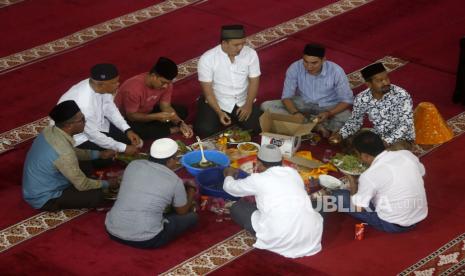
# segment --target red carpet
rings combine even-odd
[[[245,24],[248,34],[253,34],[263,28],[241,22],[232,15],[226,18],[201,9],[211,3],[207,2],[196,6],[179,10],[167,16],[163,16],[158,18],[109,35],[91,43],[90,47],[84,47],[25,67],[18,71],[14,71],[0,77],[0,87],[8,87],[0,97],[1,118],[4,123],[0,127],[0,133],[43,117],[67,89],[80,80],[87,77],[89,68],[95,63],[101,61],[111,62],[120,67],[121,80],[150,69],[157,57],[163,55],[171,57],[178,63],[199,56],[207,49],[217,44],[220,25],[237,22]],[[290,4],[299,0],[294,0],[285,3],[278,1],[267,9],[266,14],[274,10],[276,15],[271,18],[266,18],[266,22],[261,24],[268,26],[277,24],[291,17],[295,17],[306,13],[298,6]],[[224,6],[235,6],[236,13],[242,15],[254,13],[254,17],[265,12],[265,8],[250,10],[249,5],[245,5],[246,1],[235,1],[234,4],[228,1],[218,1]],[[313,1],[307,5],[307,10],[319,8],[331,2],[327,0],[321,4]],[[278,12],[285,6],[293,7],[285,17]],[[184,39],[182,43],[173,42],[196,33],[196,39]],[[25,82],[25,76],[35,76],[34,82]],[[190,18],[194,19],[188,24],[178,18]],[[5,99],[16,104],[7,105]],[[14,118],[14,121],[3,120],[3,118]],[[26,109],[30,112],[19,112]],[[45,92],[48,97],[42,97]],[[161,30],[170,30],[170,32],[160,31]]]
[[[274,266],[264,266],[261,271],[263,274],[274,273],[281,264],[293,262],[330,275],[380,275],[392,275],[398,273],[460,234],[465,232],[465,229],[461,220],[464,210],[463,194],[456,191],[463,191],[463,183],[465,183],[465,176],[457,173],[460,168],[459,163],[444,162],[444,160],[462,160],[463,151],[451,151],[450,148],[459,149],[465,147],[465,136],[461,136],[449,144],[440,147],[434,152],[422,158],[427,174],[425,185],[427,191],[429,207],[428,218],[419,224],[413,231],[399,234],[391,234],[380,232],[368,226],[364,241],[354,241],[354,225],[357,221],[342,214],[332,214],[325,218],[323,241],[323,249],[318,255],[293,260],[287,259],[271,252],[260,250],[254,250],[233,263],[217,271],[217,275],[228,274],[237,271],[254,271],[256,260],[263,259]]]
[[[135,1],[130,3],[123,0],[103,0],[99,1],[85,0],[77,2],[73,1],[67,1],[49,0],[47,1],[25,1],[19,4],[0,10],[0,21],[2,42],[0,46],[0,56],[5,56],[43,44],[60,38],[83,29],[122,15],[157,3],[162,1],[144,0]],[[11,35],[10,30],[14,30],[18,35]],[[90,6],[92,12],[88,11]]]
[[[317,41],[328,45],[328,58],[338,63],[349,73],[387,55],[397,56],[411,62],[390,75],[393,82],[405,88],[412,93],[415,103],[427,100],[436,104],[446,119],[464,110],[450,103],[458,50],[458,38],[464,35],[464,20],[460,19],[463,9],[461,1],[445,0],[438,4],[428,1],[403,1],[385,0],[376,1],[301,32],[284,41],[259,51],[262,73],[259,101],[278,97],[281,92],[284,73],[289,64],[300,57],[302,46],[309,41]],[[64,91],[87,75],[88,68],[98,59],[113,62],[119,66],[123,80],[150,67],[158,55],[172,56],[176,62],[182,62],[198,56],[218,42],[219,25],[238,22],[246,25],[248,35],[329,4],[335,1],[276,1],[210,0],[114,33],[73,51],[39,62],[0,76],[0,85],[4,88],[0,98],[1,117],[0,133],[43,117]],[[229,275],[235,273],[285,275],[374,275],[399,273],[465,231],[460,219],[465,207],[462,201],[464,176],[459,174],[465,140],[464,136],[440,147],[422,159],[427,169],[425,181],[430,207],[429,217],[410,233],[390,235],[369,228],[364,241],[353,241],[353,219],[342,215],[332,214],[326,218],[322,252],[313,257],[290,260],[265,251],[254,250],[217,270],[216,274]],[[0,254],[0,267],[7,267],[6,275],[53,274],[77,275],[116,274],[145,275],[163,272],[239,231],[232,222],[216,223],[211,213],[201,214],[199,225],[185,236],[163,249],[143,251],[125,247],[108,240],[103,227],[104,213],[91,212]],[[152,4],[148,1],[141,1],[129,7],[122,1],[115,1],[115,7],[100,13],[107,1],[96,3],[90,2],[85,6],[55,1],[51,10],[61,7],[67,18],[76,18],[85,7],[93,10],[78,20],[74,19],[41,37],[40,32],[62,21],[57,18],[39,20],[47,13],[46,6],[40,6],[37,1],[25,1],[0,10],[0,23],[16,20],[17,26],[8,25],[11,30],[22,30],[25,34],[7,38],[0,48],[0,55],[6,55],[50,41],[89,26]],[[16,150],[0,155],[0,197],[4,200],[0,215],[0,230],[37,213],[21,200],[21,166],[30,143],[22,143]],[[189,104],[193,111],[193,100],[200,91],[197,81],[193,77],[175,85],[175,101]],[[17,19],[18,15],[30,13],[32,18]],[[323,144],[314,151],[321,152]],[[29,28],[32,21],[38,25]]]

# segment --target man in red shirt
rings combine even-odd
[[[183,120],[187,117],[187,110],[185,107],[171,104],[171,99],[173,88],[172,80],[177,76],[178,72],[177,65],[171,60],[161,56],[158,61],[148,73],[143,73],[135,76],[125,81],[119,89],[115,98],[115,103],[118,107],[122,115],[126,118],[128,123],[135,132],[143,139],[157,139],[168,136],[175,133],[180,132],[187,138],[192,137],[193,133],[191,126],[186,124]]]

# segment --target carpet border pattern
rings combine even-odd
[[[49,227],[50,228],[45,227],[38,229],[34,229],[33,233],[29,233],[27,230],[30,224],[36,224],[36,218],[41,217],[48,218],[49,216],[53,216],[53,213],[43,212],[38,215],[24,220],[17,224],[0,231],[0,253],[12,247],[17,244],[40,234],[57,226]],[[8,138],[11,140],[15,139],[16,144],[23,142],[36,136],[43,128],[49,124],[49,119],[46,117],[10,132],[10,136],[3,136],[3,139]],[[383,63],[389,72],[397,69],[407,64],[407,61],[398,58],[387,56],[377,61]],[[355,88],[363,84],[364,82],[360,73],[360,69],[347,75],[351,88]],[[72,212],[75,211],[84,213],[88,211],[76,210],[68,210]],[[189,263],[188,267],[192,267]],[[3,134],[0,137],[1,140]]]
[[[247,37],[247,43],[252,47],[256,49],[269,45],[279,40],[317,24],[325,21],[373,1],[374,0],[342,0],[337,2],[295,18],[255,34]],[[1,154],[14,148],[14,146],[33,138],[38,135],[43,128],[48,125],[49,120],[47,116],[36,121],[5,132],[0,134],[0,154]],[[180,81],[197,73],[197,63],[200,57],[197,57],[178,65],[178,75],[175,81]],[[352,82],[363,83],[360,73],[352,77]],[[2,59],[0,59],[0,74],[2,70]],[[195,2],[199,0],[182,0],[188,2]],[[53,44],[57,41],[46,44],[45,45]],[[103,23],[98,26],[107,23]]]
[[[185,275],[205,275],[245,254],[253,249],[252,245],[255,243],[255,238],[246,231],[242,229],[241,231],[205,250],[195,256],[172,268],[167,272],[160,274],[164,276]]]
[[[12,5],[16,4],[20,2],[22,2],[25,0],[0,0],[0,8],[2,8]]]
[[[372,2],[374,0],[342,0],[321,8],[307,13],[301,16],[289,20],[285,22],[266,29],[255,34],[248,36],[246,39],[248,46],[257,49],[270,45],[289,36],[323,22]],[[189,77],[197,72],[197,63],[200,57],[196,57],[185,62],[179,68],[177,80],[183,79]]]
[[[0,154],[8,151],[14,149],[15,146],[19,144],[27,141],[36,137],[45,127],[49,125],[50,121],[49,117],[43,117],[43,118],[14,129],[5,132],[0,134]],[[383,62],[388,71],[392,71],[396,69],[401,66],[405,65],[407,62],[395,57],[387,56],[376,62]],[[359,71],[356,71],[347,75],[350,84],[352,88],[358,87],[364,83],[363,79]],[[179,71],[191,67],[191,61],[188,61],[179,65]],[[186,78],[187,76],[182,77]],[[181,79],[177,79],[178,81]]]
[[[18,223],[0,231],[0,254],[12,247],[54,228],[88,212],[88,209],[70,209],[56,212],[42,212],[32,217],[26,219]]]
[[[397,275],[399,276],[414,275],[422,276],[437,275],[465,275],[465,233],[463,233],[447,243],[426,257],[422,259]]]
[[[465,233],[464,233],[419,262],[406,270],[400,274],[401,276],[408,275],[424,276],[435,275],[451,275],[459,272],[465,275]],[[203,264],[209,257],[208,252],[216,252],[216,248],[221,247],[223,251],[224,244],[220,242],[195,256],[191,257],[188,261],[182,263],[163,273],[162,275],[204,275],[212,272],[220,268],[230,262],[253,250],[253,247],[244,250],[242,255],[234,256],[234,259],[229,260],[214,267],[211,267],[211,261],[207,262],[203,270],[199,274],[192,264]],[[465,133],[465,111],[447,121],[448,125],[454,130],[454,139],[459,136]],[[440,274],[435,273],[430,267],[423,271],[415,271],[419,273],[409,274],[412,272],[428,265],[433,261],[438,259],[435,257],[439,257],[438,265],[442,263],[449,264]],[[414,154],[421,157],[431,152],[441,145],[436,145],[432,147],[422,147],[415,144]],[[251,236],[243,230],[234,235],[235,238],[244,239]],[[463,242],[460,252],[449,252],[449,248],[456,248],[460,238]],[[398,60],[398,67],[405,65],[404,61]],[[385,66],[391,70],[399,68]],[[349,74],[356,76],[359,71]],[[212,269],[209,271],[204,271],[207,267]],[[457,257],[461,257],[460,259],[456,261]],[[385,64],[384,59],[380,59]],[[446,255],[440,253],[450,253]]]
[[[87,28],[67,36],[42,45],[37,46],[24,51],[0,58],[0,74],[2,74],[24,65],[46,58],[77,47],[94,40],[118,31],[174,11],[202,0],[168,0],[136,11]],[[5,2],[15,2],[10,0]]]
[[[223,244],[221,242],[217,244],[189,259],[188,262],[184,262],[165,272],[161,275],[181,275],[180,272],[184,275],[202,275],[210,273],[219,268],[232,261],[233,259],[213,267],[211,265],[211,261],[208,262],[208,252],[214,252],[218,246],[223,248]],[[465,112],[463,112],[458,115],[453,117],[447,121],[448,125],[453,129],[455,138],[465,133]],[[389,71],[395,70],[405,65],[408,62],[392,57],[386,57],[378,61],[384,62],[383,63]],[[431,147],[423,147],[416,144],[413,153],[420,157],[424,156],[441,145],[435,145]],[[353,88],[362,84],[363,83],[359,71],[357,71],[348,75],[351,86]],[[201,272],[203,273],[198,273],[198,269],[194,270],[192,263],[197,264],[203,263],[207,262],[207,264]],[[462,260],[455,266],[451,266],[448,270],[455,271],[463,266],[465,261],[462,256]],[[242,231],[237,234],[234,237],[243,238],[250,236],[246,231]],[[250,249],[244,250],[244,254],[251,251],[253,249],[252,244]],[[205,268],[211,268],[211,271],[204,271]],[[465,240],[464,243],[462,250],[465,250]],[[241,257],[239,256],[234,256],[234,259]],[[451,275],[450,273],[448,274],[440,274],[443,275]],[[424,274],[415,274],[416,275],[423,275]]]

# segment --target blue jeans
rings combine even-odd
[[[380,231],[391,232],[403,232],[412,229],[416,224],[406,227],[405,227],[385,221],[378,217],[378,216],[372,203],[370,203],[369,209],[374,211],[368,211],[364,210],[360,212],[356,212],[354,206],[351,204],[350,193],[348,190],[334,190],[332,194],[336,197],[336,204],[338,207],[338,211],[340,208],[344,208],[344,210],[351,210],[346,213],[355,218],[364,222]]]
[[[152,248],[157,248],[162,246],[173,240],[188,229],[193,226],[197,223],[197,214],[192,212],[184,215],[170,214],[165,217],[166,221],[163,226],[163,230],[153,238],[149,240],[143,241],[132,241],[121,239],[108,233],[111,239],[116,241],[133,247],[145,249]]]

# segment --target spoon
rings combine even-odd
[[[209,166],[211,162],[206,159],[204,154],[202,141],[200,140],[199,136],[196,136],[196,138],[198,142],[201,153],[201,159],[199,163],[200,166],[203,167],[207,167]]]

